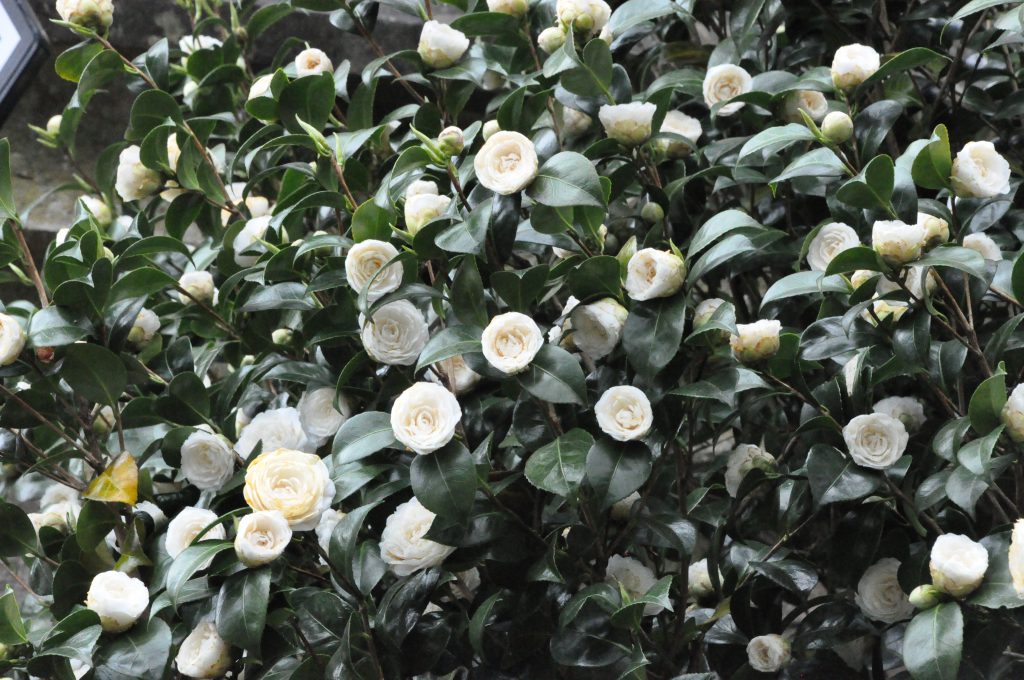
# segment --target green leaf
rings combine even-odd
[[[537,398],[552,403],[568,403],[586,405],[587,399],[585,377],[579,362],[565,350],[552,344],[544,344],[526,371],[515,376],[520,386]]]
[[[914,264],[918,266],[943,266],[957,269],[982,280],[988,280],[988,270],[985,260],[981,254],[974,250],[954,245],[944,245],[933,249]]]
[[[619,298],[621,294],[620,271],[618,260],[614,256],[600,255],[587,259],[578,267],[569,274],[569,285],[573,295],[582,302],[605,297]]]
[[[389,414],[384,412],[370,411],[358,414],[346,420],[336,434],[332,446],[335,465],[340,465],[364,458],[382,449],[396,446]]]
[[[1002,424],[983,437],[972,441],[961,447],[957,453],[957,459],[960,464],[974,474],[980,476],[986,475],[989,471],[989,465],[992,457],[993,451],[1004,428]]]
[[[89,62],[98,54],[106,48],[98,42],[90,41],[84,41],[66,50],[57,57],[54,67],[56,72],[62,79],[77,83]]]
[[[963,617],[958,603],[948,602],[917,614],[909,624],[905,633],[903,647],[903,656],[905,664],[914,680],[956,680],[961,661],[963,642]]]
[[[266,621],[271,581],[271,567],[263,567],[258,569],[246,569],[227,578],[219,592],[216,604],[216,625],[219,635],[229,643],[252,652],[258,651]]]
[[[976,389],[971,397],[968,408],[968,414],[973,429],[980,434],[986,434],[997,427],[1001,421],[1000,415],[1007,398],[1005,370],[999,370],[996,374],[982,382]]]
[[[912,170],[912,176],[915,183],[925,188],[938,190],[950,187],[950,176],[952,168],[952,160],[948,133],[945,125],[940,124],[934,130],[929,142],[922,148],[913,161]]]
[[[824,444],[816,444],[809,451],[806,464],[808,480],[815,503],[819,507],[830,503],[860,499],[874,491],[881,483],[880,476],[858,466],[834,447]]]
[[[819,148],[808,152],[796,158],[777,176],[772,179],[770,183],[775,184],[787,180],[804,177],[812,177],[823,178],[840,176],[847,173],[845,165],[831,149],[825,148]]]
[[[684,295],[676,295],[672,297],[634,304],[628,315],[623,332],[622,343],[630,363],[642,376],[653,376],[670,362],[678,352],[681,343],[686,320],[686,304]]]
[[[179,601],[179,596],[186,582],[197,572],[205,568],[206,563],[218,554],[233,547],[233,542],[225,540],[203,540],[189,546],[174,558],[167,572],[166,589],[171,602],[176,605]]]
[[[150,89],[145,91],[136,98],[130,113],[130,126],[125,137],[130,140],[141,140],[152,130],[170,121],[179,124],[183,122],[182,113],[176,101],[172,96],[161,90]]]
[[[78,395],[97,403],[114,406],[124,391],[127,384],[127,372],[121,359],[109,350],[99,345],[75,344],[69,348],[61,370],[61,375]]]
[[[379,206],[371,200],[364,203],[357,208],[352,219],[352,236],[355,243],[371,239],[387,241],[391,236],[393,217],[390,210]]]
[[[811,271],[793,273],[775,282],[764,294],[761,304],[762,309],[771,302],[786,298],[831,292],[846,293],[850,292],[849,284],[840,276],[827,276],[821,272]]]
[[[472,457],[468,449],[458,441],[453,441],[444,447],[432,453],[415,457],[410,468],[410,480],[414,494],[424,507],[440,516],[462,522],[467,519],[472,508],[476,487],[476,468]]]
[[[837,191],[836,196],[840,201],[855,207],[865,209],[886,209],[890,206],[895,183],[895,166],[891,158],[886,155],[881,155],[872,159],[857,176],[843,184]]]
[[[608,43],[599,39],[595,39],[586,44],[582,54],[582,58],[577,67],[566,71],[561,74],[560,84],[568,91],[581,97],[594,98],[606,98],[611,101],[610,87],[612,83],[613,67],[613,62]]]
[[[117,524],[118,517],[114,507],[107,503],[87,499],[80,510],[76,527],[75,537],[80,548],[84,551],[89,552],[94,550],[114,528]]]
[[[1014,260],[1011,272],[1011,284],[1013,296],[1019,302],[1024,302],[1024,250]]]
[[[464,326],[450,326],[435,334],[428,342],[421,352],[416,367],[417,372],[430,365],[447,359],[469,353],[481,351],[481,332],[479,328]]]
[[[599,178],[592,162],[580,153],[566,151],[556,154],[541,166],[536,178],[526,191],[529,197],[541,204],[553,207],[580,206],[604,207],[605,201]]]
[[[44,347],[56,347],[72,344],[90,335],[93,329],[87,318],[83,317],[77,317],[74,311],[54,306],[49,306],[38,311],[31,317],[27,333],[30,345],[37,348]]]
[[[914,47],[899,53],[887,61],[873,74],[862,83],[858,89],[862,91],[867,89],[887,78],[897,73],[925,65],[934,61],[949,61],[949,58],[924,47]]]
[[[13,194],[11,169],[10,160],[10,143],[8,139],[0,139],[0,216],[3,220],[10,219],[18,220],[18,216]]]
[[[307,76],[294,80],[283,89],[278,98],[278,110],[281,123],[291,132],[297,134],[304,134],[304,130],[297,120],[300,119],[317,130],[321,130],[325,127],[335,102],[335,85],[332,73],[323,73],[315,76]]]
[[[615,8],[607,25],[613,36],[621,35],[627,30],[634,26],[660,18],[674,13],[682,9],[671,0],[628,0]]]
[[[691,241],[688,251],[688,259],[693,259],[695,255],[725,235],[738,230],[750,230],[759,231],[765,229],[756,220],[740,210],[730,209],[716,214],[701,226]]]
[[[9,585],[6,585],[4,594],[0,598],[0,644],[11,645],[23,644],[28,641],[27,632],[25,626],[15,594]]]
[[[38,551],[38,543],[35,529],[31,521],[23,510],[17,506],[0,500],[0,526],[5,527],[0,533],[0,557],[19,557]]]
[[[639,489],[648,479],[652,470],[652,462],[650,450],[641,442],[621,442],[608,438],[601,438],[591,447],[586,457],[586,479],[593,492],[600,508],[605,509]]]
[[[841,251],[830,261],[825,273],[827,275],[844,274],[860,270],[877,271],[881,272],[888,271],[888,268],[872,248],[865,246],[857,246]]]
[[[593,437],[583,429],[575,428],[534,452],[529,458],[525,467],[526,478],[537,488],[574,501],[586,471],[587,455],[594,443]]]
[[[93,673],[96,680],[160,680],[167,677],[166,672],[172,646],[172,635],[167,623],[159,618],[152,618],[145,622],[141,622],[128,632],[120,634],[110,642],[101,646],[97,651]]]
[[[989,553],[989,565],[981,586],[967,599],[970,604],[991,609],[1014,609],[1024,606],[1024,599],[1017,593],[1009,567],[1008,557],[1011,535],[1009,531],[983,537],[980,542]]]
[[[755,154],[760,154],[766,158],[772,157],[792,144],[803,141],[813,141],[815,137],[811,130],[801,123],[791,123],[783,126],[773,127],[763,130],[749,139],[740,150],[738,156],[738,162],[741,162],[748,157]]]
[[[482,281],[475,257],[465,257],[456,273],[452,284],[451,303],[456,316],[461,323],[482,328],[489,324],[489,319]]]

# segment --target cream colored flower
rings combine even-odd
[[[898,220],[881,220],[874,222],[872,230],[872,246],[877,253],[890,264],[901,265],[906,264],[920,257],[925,238],[925,231],[919,224],[908,224]]]
[[[443,215],[448,209],[451,203],[451,198],[446,196],[423,193],[406,198],[404,208],[404,215],[407,231],[414,236],[429,222]]]
[[[487,0],[487,6],[489,11],[520,17],[527,13],[528,8],[528,4],[526,0]]]
[[[194,35],[185,35],[178,42],[179,49],[184,55],[189,56],[195,52],[203,50],[214,49],[223,45],[222,41],[212,36],[204,35],[192,36]]]
[[[481,338],[483,354],[490,364],[507,375],[513,375],[526,370],[544,344],[544,338],[537,324],[529,316],[516,312],[509,312],[494,317],[484,330]]]
[[[105,228],[109,227],[113,220],[113,216],[109,205],[100,197],[88,195],[79,197],[79,201],[84,208],[94,219],[98,223],[100,227]]]
[[[56,9],[61,19],[66,22],[103,32],[112,25],[114,9],[113,0],[57,0]]]
[[[178,294],[179,300],[184,304],[189,304],[193,302],[193,298],[201,302],[210,302],[214,300],[216,290],[212,274],[206,271],[191,271],[185,273],[179,278],[178,285],[190,295],[182,293]]]
[[[461,408],[455,396],[442,386],[427,382],[419,382],[406,389],[395,401],[391,410],[391,424],[395,438],[410,449],[421,455],[429,454],[445,446],[453,437],[462,416]]]
[[[181,644],[175,662],[179,673],[189,678],[206,679],[221,678],[230,669],[232,662],[230,645],[220,637],[214,622],[210,620],[203,620],[195,626]]]
[[[321,50],[314,48],[308,48],[299,53],[296,57],[294,63],[297,77],[301,77],[311,75],[318,75],[325,72],[329,73],[333,72],[334,68],[330,58]]]
[[[651,569],[635,558],[618,555],[614,555],[608,558],[605,578],[607,582],[617,586],[626,593],[630,600],[635,600],[644,596],[657,582],[657,577]],[[653,603],[649,603],[644,606],[643,615],[648,616],[656,615],[665,609],[661,606]]]
[[[54,137],[59,134],[63,119],[62,114],[57,114],[50,117],[47,122],[45,127],[46,133]]]
[[[380,363],[391,365],[413,365],[426,345],[430,338],[428,325],[419,309],[407,300],[399,300],[379,307],[373,314],[372,320],[360,315],[361,337],[364,348],[372,359]]]
[[[585,113],[569,107],[563,107],[562,118],[563,123],[562,130],[565,137],[570,138],[575,138],[583,135],[589,130],[594,120]]]
[[[1015,386],[1003,407],[1001,413],[1001,419],[1005,427],[1006,432],[1013,441],[1019,443],[1024,442],[1024,383]]]
[[[572,343],[593,360],[601,359],[611,353],[621,340],[628,311],[613,298],[605,298],[592,303],[574,307],[571,312]]]
[[[537,44],[543,52],[550,54],[556,51],[564,45],[566,38],[566,32],[561,27],[555,26],[547,28],[540,32],[537,39]]]
[[[720,103],[725,102],[752,90],[752,79],[749,73],[740,66],[729,64],[720,64],[709,69],[703,82],[703,94],[706,105],[711,108]],[[733,115],[744,107],[745,102],[736,102],[721,106],[716,114],[721,117]]]
[[[963,535],[946,533],[938,537],[932,547],[930,558],[929,569],[934,586],[956,598],[961,598],[971,593],[981,585],[989,564],[988,553],[984,546]]]
[[[501,195],[511,195],[524,189],[536,178],[538,171],[538,159],[533,142],[522,134],[512,131],[499,131],[488,138],[474,159],[474,167],[477,178],[484,187]]]
[[[701,301],[695,309],[694,318],[694,327],[698,328],[710,321],[721,305],[725,304],[725,300],[718,298],[710,298]]]
[[[161,323],[159,318],[155,313],[148,309],[142,308],[139,312],[128,336],[128,340],[137,346],[141,346],[147,344],[154,337],[161,327]]]
[[[251,86],[247,98],[249,101],[266,95],[271,92],[271,87],[273,79],[273,74],[266,74],[256,79]]]
[[[149,605],[149,593],[144,582],[120,571],[106,571],[98,574],[92,579],[86,599],[86,607],[98,614],[103,630],[109,633],[119,633],[130,629]]]
[[[428,380],[441,384],[451,389],[454,394],[461,395],[471,391],[480,381],[482,377],[467,365],[462,354],[434,363],[427,375]]]
[[[981,254],[984,259],[991,261],[1001,261],[1003,257],[1001,250],[994,240],[986,234],[981,232],[964,235],[963,242],[963,247],[973,250]]]
[[[234,546],[237,557],[247,567],[257,567],[272,562],[281,555],[291,540],[292,530],[282,513],[278,511],[258,511],[242,517],[238,525]]]
[[[296,408],[298,412],[301,426],[306,435],[307,439],[319,445],[325,442],[328,438],[333,437],[351,415],[351,409],[346,399],[331,387],[321,387],[308,390],[301,396]]]
[[[736,324],[738,334],[730,336],[730,343],[734,356],[743,363],[750,363],[769,358],[775,355],[780,347],[780,339],[781,323],[776,320],[759,320],[749,324]]]
[[[757,469],[769,471],[774,469],[776,462],[774,457],[759,446],[752,444],[740,444],[733,449],[728,458],[725,474],[725,486],[730,496],[736,497],[743,480],[750,471]]]
[[[1008,552],[1008,561],[1009,569],[1013,584],[1018,596],[1024,598],[1024,519],[1017,519],[1014,525]]]
[[[855,600],[859,608],[868,618],[890,624],[910,618],[916,610],[899,584],[898,577],[900,561],[894,558],[884,558],[867,568],[858,583]]]
[[[815,122],[821,121],[828,112],[828,103],[825,97],[821,92],[809,90],[800,90],[789,93],[784,100],[783,108],[785,117],[789,122],[802,123],[803,119],[800,113],[801,109]]]
[[[863,467],[878,469],[886,469],[892,466],[903,454],[909,442],[909,436],[903,422],[885,413],[875,413],[855,416],[843,429],[843,436],[850,455],[854,462]]]
[[[607,24],[611,15],[611,7],[603,0],[558,0],[556,4],[556,16],[564,29],[573,28],[587,35],[595,35],[601,32]]]
[[[380,549],[381,558],[388,564],[396,575],[401,577],[408,576],[420,570],[440,565],[456,549],[424,538],[437,515],[422,506],[418,500],[414,498],[397,507],[393,514],[389,516],[381,534]]]
[[[952,178],[953,186],[958,196],[966,197],[987,198],[1007,193],[1010,189],[1009,181],[1011,176],[1009,164],[1002,155],[997,152],[993,144],[988,141],[968,142],[957,154],[952,167]]]
[[[141,148],[137,145],[131,145],[122,150],[119,156],[119,163],[117,168],[115,188],[122,200],[127,202],[142,199],[156,193],[161,183],[161,178],[159,174],[143,165],[140,158]]]
[[[407,201],[412,198],[419,195],[432,195],[436,196],[439,192],[437,184],[433,181],[429,180],[414,180],[407,188],[405,192],[404,197]]]
[[[346,513],[333,509],[329,509],[324,511],[315,529],[315,533],[317,537],[318,544],[325,553],[329,554],[330,550],[330,541],[334,531],[340,521],[346,517]]]
[[[880,66],[880,55],[871,47],[856,43],[840,47],[835,53],[831,68],[832,79],[835,86],[840,89],[847,90],[859,85],[876,72]]]
[[[182,509],[168,524],[165,539],[165,549],[170,557],[176,557],[192,544],[203,530],[217,521],[217,514],[209,510],[190,506]],[[226,538],[226,532],[223,524],[216,524],[205,533],[200,540],[220,540]],[[207,569],[212,562],[212,556],[199,569]]]
[[[21,325],[15,317],[0,312],[0,366],[8,366],[17,361],[26,343],[27,337]]]
[[[261,454],[250,464],[246,471],[243,495],[248,505],[255,511],[275,510],[281,513],[293,531],[306,531],[316,527],[323,512],[329,508],[335,493],[335,487],[324,461],[315,455],[289,449],[279,448]]]
[[[265,238],[271,222],[271,216],[266,216],[249,219],[233,239],[232,246],[235,263],[242,267],[250,267],[258,262],[261,253],[265,250],[261,243]]]
[[[703,132],[700,121],[680,111],[673,110],[667,112],[660,128],[660,132],[678,135],[686,139],[687,143],[676,139],[660,138],[655,141],[655,145],[669,158],[682,158],[688,156]]]
[[[368,286],[367,299],[372,302],[395,290],[402,284],[403,268],[399,262],[387,263],[398,255],[398,250],[390,243],[378,240],[368,239],[353,245],[346,256],[345,263],[347,282],[354,292],[360,293]]]
[[[248,211],[251,218],[268,217],[272,212],[272,207],[268,199],[251,193],[243,199],[246,185],[244,182],[236,182],[227,186],[227,203],[233,206],[239,206],[244,205]],[[222,225],[226,226],[231,220],[232,214],[230,210],[222,209],[221,218]]]
[[[872,410],[876,413],[883,413],[902,422],[908,431],[915,431],[921,428],[926,422],[924,407],[920,399],[913,397],[890,396],[875,403]]]
[[[248,459],[258,444],[262,443],[261,451],[266,452],[281,448],[303,450],[311,448],[299,413],[293,406],[283,408],[266,410],[256,415],[241,432],[234,446],[235,451],[244,459]]]
[[[926,245],[936,245],[948,241],[950,236],[948,221],[941,218],[922,212],[917,212],[917,224],[925,231],[925,241]]]
[[[650,403],[644,392],[634,386],[616,386],[606,390],[596,404],[594,409],[598,424],[604,433],[619,441],[629,441],[645,438],[653,424],[653,414]]]
[[[607,135],[611,138],[627,146],[636,146],[641,144],[650,137],[652,130],[652,121],[657,108],[654,104],[642,102],[632,102],[627,104],[604,105],[599,108],[599,118]]]
[[[231,479],[234,473],[235,456],[230,443],[225,437],[197,429],[183,443],[181,449],[181,472],[192,485],[201,490],[219,490]]]
[[[909,305],[905,302],[900,301],[876,300],[872,303],[871,310],[873,314],[866,310],[862,313],[863,317],[873,325],[877,325],[877,322],[885,321],[887,318],[891,318],[893,322],[897,322],[909,309]]]
[[[849,140],[853,135],[854,129],[854,123],[851,117],[846,113],[842,111],[832,111],[825,116],[821,123],[821,131],[826,138],[831,142],[835,144],[843,144]]]
[[[791,657],[791,651],[789,642],[782,635],[770,634],[755,637],[751,639],[746,648],[749,665],[756,671],[763,673],[775,673],[782,669],[789,661]]]
[[[631,299],[641,301],[673,296],[682,286],[686,269],[684,260],[673,253],[652,248],[645,248],[636,252],[629,260],[624,288]]]
[[[426,65],[436,69],[448,68],[458,62],[469,47],[470,42],[464,33],[438,21],[430,20],[425,23],[422,29],[417,50]]]
[[[860,245],[860,239],[856,231],[846,223],[830,223],[820,228],[809,244],[807,255],[808,264],[813,271],[825,272],[829,263],[840,253],[850,248]]]
[[[689,565],[687,573],[688,587],[688,592],[696,599],[701,599],[714,594],[714,587],[710,575],[707,558],[705,558]],[[721,576],[719,579],[721,583]]]
[[[484,123],[481,132],[484,142],[501,130],[500,124],[494,118]]]

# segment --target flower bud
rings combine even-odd
[[[941,218],[925,213],[919,212],[917,216],[917,224],[924,230],[925,236],[925,245],[929,247],[941,244],[949,240],[950,235],[948,222]]]
[[[769,358],[775,355],[780,347],[780,337],[781,323],[776,320],[761,320],[748,324],[737,324],[738,335],[731,336],[730,343],[735,357],[745,364]]]
[[[821,128],[822,132],[828,140],[836,144],[841,144],[846,142],[852,137],[853,131],[853,122],[849,115],[843,112],[833,111],[826,115],[822,123]]]
[[[100,31],[104,31],[112,25],[114,11],[113,0],[57,0],[56,9],[62,20],[75,25]]]
[[[50,363],[54,360],[55,354],[55,349],[52,347],[40,347],[35,349],[36,359],[42,363]]]
[[[292,342],[294,335],[293,330],[286,328],[279,328],[272,332],[272,342],[276,345],[287,345]]]
[[[482,136],[485,141],[493,135],[501,130],[500,125],[497,120],[489,120],[483,125],[482,132]]]
[[[438,144],[442,151],[451,156],[459,155],[464,148],[465,144],[463,132],[461,128],[454,126],[450,126],[442,130],[438,138]]]
[[[108,434],[113,430],[115,419],[112,408],[108,406],[104,406],[97,414],[93,422],[92,428],[95,434],[99,436],[104,436]]]
[[[917,587],[910,593],[909,598],[912,605],[920,610],[930,609],[938,604],[943,594],[941,590],[930,584],[925,584]]]
[[[499,13],[511,15],[511,16],[520,17],[526,14],[528,10],[528,4],[526,0],[487,0],[487,6],[489,11]]]
[[[62,122],[62,115],[58,114],[51,117],[46,124],[46,131],[49,135],[58,136]]]
[[[652,225],[661,222],[665,216],[664,210],[660,204],[652,201],[645,204],[641,210],[641,218],[647,223]]]
[[[555,26],[544,29],[538,36],[537,43],[541,50],[546,53],[550,54],[562,47],[566,38],[566,33],[560,28]]]
[[[1014,442],[1020,443],[1024,441],[1024,383],[1015,386],[1001,411],[1001,419],[1006,428],[1006,432]]]

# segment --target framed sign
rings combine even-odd
[[[31,83],[34,75],[48,54],[48,49],[45,35],[35,15],[26,0],[0,0],[0,125],[7,118],[26,87]]]

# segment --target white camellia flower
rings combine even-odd
[[[832,80],[835,86],[840,89],[847,90],[859,85],[876,72],[880,66],[880,55],[871,47],[856,43],[840,47],[835,53],[831,67]]]
[[[710,321],[721,305],[725,304],[725,300],[718,298],[710,298],[701,301],[695,309],[694,318],[694,327],[700,327]]]
[[[538,170],[538,159],[533,142],[520,133],[512,131],[499,131],[488,138],[474,159],[474,167],[477,178],[484,187],[502,195],[511,195],[524,189],[536,178]]]
[[[202,302],[208,302],[213,301],[216,292],[213,277],[211,273],[206,271],[192,271],[184,273],[179,279],[178,285],[190,295],[179,293],[179,299],[184,304],[189,304],[195,299]]]
[[[321,50],[316,48],[307,48],[297,55],[294,62],[297,77],[301,77],[333,72],[334,68],[333,64],[329,57]]]
[[[803,119],[800,113],[802,109],[814,122],[820,122],[828,112],[828,103],[825,97],[821,92],[809,90],[798,90],[788,94],[784,100],[783,109],[786,120],[797,123],[802,123]]]
[[[606,27],[611,15],[611,6],[603,0],[558,0],[556,4],[556,16],[564,28],[572,27],[588,35],[594,35],[599,33]]]
[[[109,227],[113,220],[113,216],[110,208],[103,199],[95,196],[85,195],[78,199],[87,212],[92,216],[99,225],[103,228]]]
[[[1008,561],[1009,569],[1013,584],[1018,596],[1024,598],[1024,519],[1018,519],[1014,524],[1008,552]]]
[[[168,524],[165,539],[165,547],[168,554],[172,558],[176,557],[192,544],[202,531],[215,522],[219,516],[211,510],[190,506],[182,509]],[[203,536],[201,540],[220,540],[226,537],[225,527],[221,524],[215,524]],[[212,557],[199,567],[206,570],[212,562]]]
[[[877,412],[854,417],[843,429],[843,436],[852,460],[859,466],[876,469],[886,469],[892,466],[903,454],[909,442],[909,435],[903,422],[885,413]]]
[[[420,56],[427,66],[437,69],[447,68],[458,62],[469,47],[470,42],[464,33],[438,21],[430,20],[424,24],[421,32],[417,49]]]
[[[623,589],[630,599],[635,600],[643,596],[656,584],[658,579],[653,571],[637,559],[614,554],[608,560],[605,577],[606,581]],[[644,606],[643,616],[653,616],[663,611],[663,607],[653,603],[649,603]]]
[[[562,47],[566,39],[566,32],[561,27],[553,26],[545,29],[538,34],[537,42],[538,46],[545,53],[550,54]]]
[[[789,661],[791,657],[790,643],[782,636],[775,634],[756,636],[750,640],[746,648],[749,665],[756,671],[763,673],[775,673],[782,669]]]
[[[752,444],[740,444],[733,449],[728,458],[725,474],[725,484],[727,491],[731,497],[735,497],[744,478],[751,470],[758,469],[769,471],[774,469],[776,461],[774,457],[759,446]]]
[[[650,137],[652,130],[652,121],[657,109],[654,104],[642,102],[632,102],[627,104],[604,105],[599,108],[599,119],[607,135],[611,138],[627,146],[636,146],[642,144]]]
[[[28,513],[27,515],[32,524],[37,536],[41,528],[46,527],[51,527],[63,531],[68,528],[66,517],[54,512],[42,512],[38,513]]]
[[[1002,251],[992,238],[981,232],[964,235],[963,242],[963,247],[973,250],[981,254],[984,259],[991,261],[1001,261],[1003,258]]]
[[[930,245],[934,245],[948,241],[950,236],[949,226],[947,221],[939,217],[928,214],[929,213],[917,212],[917,224],[925,231],[925,242]]]
[[[1001,413],[1001,421],[1005,426],[1006,432],[1014,442],[1020,443],[1024,441],[1024,382],[1014,387],[1003,407]]]
[[[346,516],[346,513],[333,509],[327,509],[323,513],[315,529],[315,533],[317,537],[318,544],[324,552],[329,554],[330,539],[339,522]]]
[[[233,206],[239,206],[244,205],[248,211],[251,218],[268,217],[272,212],[272,207],[268,199],[251,193],[243,198],[246,186],[245,182],[236,182],[227,186],[227,203]],[[221,223],[226,226],[231,220],[232,212],[224,208],[221,212]]]
[[[481,132],[482,137],[485,141],[498,132],[502,130],[497,120],[491,119],[484,123]]]
[[[6,314],[0,313],[0,366],[7,366],[17,361],[26,343],[27,337],[23,328],[16,318]]]
[[[604,357],[611,353],[621,340],[628,310],[612,298],[604,298],[593,303],[576,306],[571,312],[572,341],[582,352],[595,361]]]
[[[738,360],[744,363],[750,363],[766,359],[775,355],[780,347],[780,341],[781,323],[776,320],[759,320],[749,324],[736,324],[738,334],[730,336],[730,345],[734,355]]]
[[[641,495],[639,491],[635,491],[628,496],[614,503],[609,510],[610,517],[614,520],[619,521],[623,521],[628,520],[636,503],[641,500]]]
[[[593,123],[593,119],[585,113],[569,107],[563,107],[562,120],[562,133],[568,138],[575,138],[581,136],[587,132]]]
[[[118,571],[106,571],[93,576],[86,599],[86,607],[98,614],[103,630],[109,633],[119,633],[130,629],[149,605],[149,593],[145,584],[140,580]]]
[[[392,406],[390,419],[395,438],[410,449],[421,455],[429,454],[445,446],[453,437],[462,416],[461,408],[455,396],[442,386],[427,382],[418,382],[401,393]]]
[[[256,79],[251,86],[247,98],[249,101],[266,95],[271,92],[271,87],[274,74],[266,74]]]
[[[426,193],[421,193],[410,197],[406,197],[404,208],[404,215],[407,231],[414,237],[424,225],[444,214],[448,209],[451,203],[451,197]]]
[[[262,441],[262,452],[272,451],[279,448],[305,450],[310,447],[298,410],[292,407],[277,408],[258,413],[247,426],[242,430],[234,447],[235,451],[244,459],[248,459],[258,443]]]
[[[116,179],[115,188],[122,200],[127,202],[142,199],[156,193],[161,183],[161,178],[159,173],[143,165],[140,158],[141,148],[137,145],[131,145],[122,150],[119,156],[119,162],[116,172]]]
[[[144,345],[150,341],[154,337],[161,327],[161,323],[159,318],[155,313],[148,309],[142,308],[139,312],[133,325],[129,332],[128,340],[134,344],[139,346]]]
[[[255,217],[247,221],[244,226],[235,236],[232,243],[235,263],[242,267],[249,267],[255,264],[259,259],[260,255],[251,252],[263,252],[264,248],[260,243],[265,237],[272,219],[270,215]]]
[[[204,620],[197,625],[182,642],[175,660],[178,672],[182,675],[190,678],[203,679],[221,678],[231,668],[232,660],[230,645],[219,635],[215,623],[210,620]]]
[[[882,559],[866,569],[858,583],[855,600],[859,608],[868,618],[890,624],[910,618],[916,610],[899,584],[898,578],[899,560],[890,557]]]
[[[492,366],[507,375],[513,375],[526,370],[544,344],[544,336],[535,321],[530,317],[518,312],[509,312],[494,317],[484,330],[481,338],[483,355]]]
[[[58,515],[67,522],[75,523],[81,509],[81,498],[78,491],[59,483],[49,484],[39,500],[39,506],[42,513],[53,513]]]
[[[641,439],[647,435],[653,425],[653,414],[650,401],[642,390],[632,386],[616,386],[610,388],[603,393],[594,408],[598,424],[602,431],[618,441],[628,441]]]
[[[298,412],[301,426],[309,440],[319,445],[323,443],[329,438],[334,436],[344,423],[351,415],[351,409],[346,399],[331,387],[321,387],[308,390],[301,396],[296,408]]]
[[[426,375],[427,379],[440,384],[448,388],[456,395],[461,395],[472,391],[483,377],[467,366],[463,355],[458,355],[433,364]]]
[[[398,255],[398,251],[391,243],[373,239],[368,239],[353,245],[346,256],[345,263],[347,282],[354,292],[361,293],[368,284],[367,299],[372,302],[395,290],[401,285],[403,274],[403,267],[398,261],[388,265],[386,264]]]
[[[938,537],[933,545],[930,556],[929,569],[934,586],[956,598],[962,598],[977,589],[981,584],[988,568],[989,560],[988,553],[984,546],[963,535],[946,533]]]
[[[628,263],[624,288],[631,299],[641,301],[672,296],[682,287],[686,269],[684,260],[673,253],[652,248],[644,248],[633,254]]]
[[[254,512],[241,518],[238,524],[234,547],[238,560],[248,567],[257,567],[272,562],[281,555],[291,540],[292,530],[282,513],[275,510]]]
[[[972,142],[966,144],[958,153],[953,162],[951,179],[957,195],[963,197],[988,198],[1004,194],[1010,191],[1009,181],[1011,174],[1009,165],[1005,158],[997,152],[993,144],[988,141]]]
[[[909,431],[915,431],[919,429],[925,424],[926,420],[923,403],[917,397],[909,397],[891,396],[878,401],[874,405],[872,410],[876,413],[883,413],[902,422]]]
[[[61,19],[66,22],[103,32],[112,25],[114,9],[113,0],[57,0],[56,9]]]
[[[303,531],[315,529],[323,512],[330,508],[335,492],[335,487],[324,461],[316,455],[285,448],[280,448],[261,453],[247,468],[243,493],[246,502],[255,511],[280,511],[293,531]]]
[[[429,180],[414,180],[407,188],[403,196],[407,201],[415,196],[422,195],[438,195],[439,191],[436,182]]]
[[[898,321],[909,309],[908,303],[900,301],[876,300],[872,302],[871,311],[865,310],[862,314],[863,318],[873,325],[891,318],[893,322]]]
[[[361,329],[361,340],[368,355],[377,362],[389,365],[414,365],[430,338],[429,327],[420,310],[408,300],[400,300],[378,307],[370,320],[361,314],[359,318]]]
[[[920,257],[925,239],[925,231],[919,224],[910,224],[897,220],[881,220],[874,223],[872,229],[872,246],[877,253],[890,264],[901,265],[908,263]]]
[[[703,94],[706,105],[711,108],[720,103],[725,102],[752,90],[752,79],[749,73],[740,66],[729,64],[721,64],[708,69],[703,82]],[[733,115],[745,106],[745,102],[736,102],[722,106],[716,114],[721,117]]]
[[[219,490],[231,479],[234,473],[235,454],[227,438],[201,430],[196,430],[183,442],[181,449],[181,472],[191,484],[201,490]]]
[[[192,36],[194,35],[188,35],[181,38],[178,43],[179,49],[184,55],[188,56],[198,51],[217,48],[223,45],[222,41],[212,36],[204,35]]]
[[[705,558],[689,565],[687,573],[688,587],[689,593],[696,599],[701,599],[709,596],[714,593],[714,587],[711,578],[707,559]]]
[[[381,534],[380,547],[381,557],[396,575],[401,577],[408,576],[420,570],[440,565],[456,549],[424,538],[437,515],[422,506],[417,499],[413,498],[395,508],[394,513],[387,518],[385,526]]]
[[[487,6],[489,11],[520,17],[527,13],[528,8],[528,4],[526,0],[487,0]]]
[[[856,231],[846,223],[834,222],[823,226],[815,235],[808,246],[807,261],[812,270],[822,272],[826,271],[829,263],[840,253],[850,248],[860,245],[860,239]]]
[[[699,120],[680,111],[673,110],[667,112],[660,128],[660,132],[678,135],[688,140],[689,144],[676,139],[658,138],[655,143],[658,149],[670,158],[683,158],[690,154],[692,146],[696,144],[703,132],[701,124]]]

